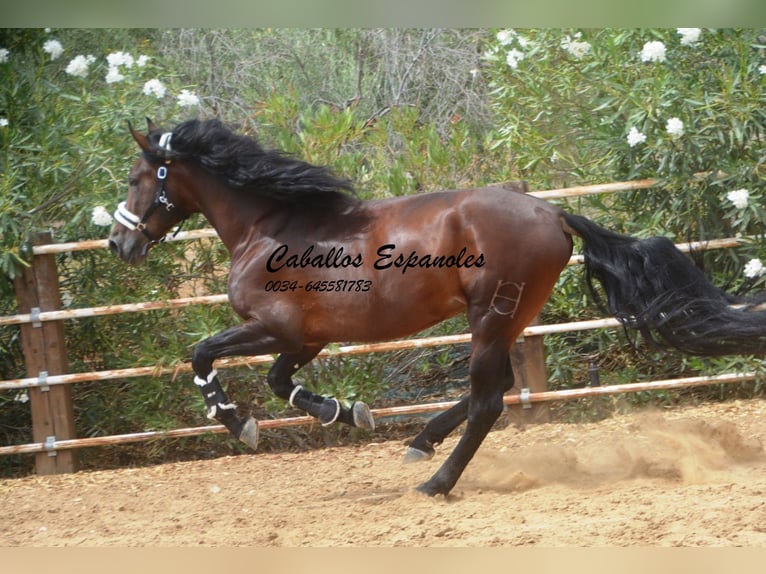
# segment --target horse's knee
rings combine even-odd
[[[205,340],[196,345],[193,351],[191,363],[194,371],[198,376],[206,376],[212,369],[212,365],[213,361],[206,347]]]
[[[269,386],[278,397],[284,400],[289,400],[294,389],[295,388],[289,374],[282,373],[281,371],[275,364],[269,371],[267,375],[267,381]]]

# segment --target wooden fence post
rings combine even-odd
[[[73,406],[70,385],[55,385],[47,387],[43,385],[28,389],[31,408],[33,441],[52,446],[44,452],[36,454],[36,471],[39,475],[72,472],[78,470],[75,450],[52,450],[53,441],[75,438]],[[22,342],[28,377],[36,377],[43,383],[48,375],[64,374],[68,372],[68,360],[65,346],[63,321],[34,322],[21,325]],[[59,310],[61,306],[57,268],[54,255],[39,255],[32,258],[31,266],[23,268],[14,281],[15,290],[20,313],[30,313],[33,317],[40,312]],[[30,238],[33,245],[52,243],[51,232],[40,232]]]
[[[510,354],[515,380],[515,384],[511,394],[521,394],[521,404],[509,406],[509,417],[511,421],[522,423],[527,422],[539,423],[548,421],[550,417],[549,407],[548,403],[525,403],[523,394],[543,392],[548,390],[545,358],[544,335],[532,335],[519,340],[512,348]],[[529,325],[540,325],[539,317],[535,317]]]

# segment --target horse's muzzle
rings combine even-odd
[[[129,231],[121,231],[114,229],[110,235],[108,242],[109,249],[124,261],[132,265],[136,265],[141,263],[145,260],[151,244],[141,233]]]

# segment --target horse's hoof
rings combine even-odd
[[[354,426],[358,428],[363,428],[372,431],[375,429],[375,422],[369,407],[364,402],[356,401],[352,407],[352,411]]]
[[[238,439],[252,449],[256,451],[259,438],[259,430],[257,421],[253,417],[249,417],[244,423]]]
[[[434,455],[434,452],[427,452],[410,446],[407,450],[404,457],[403,462],[406,464],[422,462],[432,459]]]
[[[421,484],[416,487],[415,490],[420,493],[424,494],[430,497],[433,497],[437,495],[442,494],[446,495],[441,489],[434,485],[430,480],[426,482]]]

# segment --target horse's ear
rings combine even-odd
[[[146,117],[147,127],[149,133],[157,129],[155,125],[152,120],[148,117]]]
[[[147,136],[140,133],[135,130],[130,122],[128,123],[129,130],[133,138],[138,144],[141,149],[145,152],[150,151],[150,145]]]

